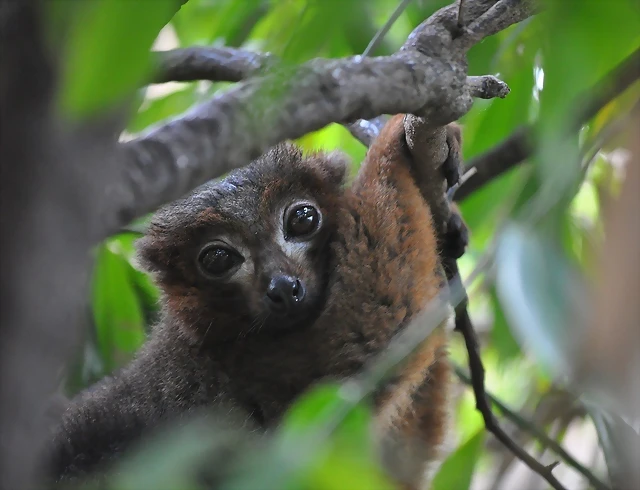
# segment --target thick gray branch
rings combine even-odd
[[[244,165],[278,142],[298,137],[334,122],[346,123],[360,119],[369,119],[383,114],[412,113],[426,117],[433,125],[442,125],[457,119],[468,111],[472,102],[472,94],[478,94],[477,79],[467,84],[465,52],[468,46],[461,44],[457,22],[457,8],[455,4],[439,11],[415,29],[399,52],[390,57],[368,58],[356,57],[338,60],[313,60],[297,68],[282,68],[262,77],[246,81],[188,114],[121,146],[124,179],[129,185],[121,191],[118,207],[105,225],[105,233],[113,232],[132,219],[152,211],[162,204],[175,199],[208,180]],[[471,23],[496,4],[495,0],[478,0],[465,2],[465,18]],[[500,24],[522,20],[527,10],[515,2],[516,16],[507,11],[508,21],[495,17]],[[486,24],[487,32],[493,30]]]
[[[216,81],[237,82],[276,67],[279,61],[275,56],[267,53],[262,54],[232,47],[208,47],[197,46],[164,51],[154,53],[157,70],[152,79],[154,83],[163,83],[173,81],[182,82],[202,80]],[[345,125],[352,135],[367,147],[378,134],[386,121],[384,115],[370,120],[360,119],[353,123]]]

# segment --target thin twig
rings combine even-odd
[[[478,339],[470,319],[465,302],[461,303],[456,310],[456,330],[463,335],[469,359],[469,368],[471,375],[471,383],[476,401],[476,408],[482,415],[486,429],[490,432],[507,448],[532,470],[543,478],[556,490],[568,490],[552,473],[553,467],[543,465],[521,447],[501,428],[496,419],[487,400],[487,396],[485,392],[485,372],[479,352]]]
[[[528,420],[509,408],[497,398],[493,395],[485,390],[486,398],[499,409],[502,414],[520,429],[531,434],[546,448],[550,449],[568,465],[584,476],[596,490],[610,490],[610,487],[593,474],[590,470],[580,463],[564,449],[561,445],[551,438],[541,429],[532,422]],[[454,366],[454,370],[457,376],[466,384],[472,386],[471,378],[468,375],[460,366]]]
[[[460,179],[460,181],[452,186],[447,193],[447,197],[450,202],[454,200],[455,193],[459,188],[462,185],[478,171],[475,167],[472,167],[465,171],[465,172]]]
[[[379,44],[395,22],[401,15],[412,0],[402,0],[397,6],[383,26],[378,30],[372,39],[363,52],[362,56],[365,57],[369,56],[369,54],[373,52]]]
[[[458,0],[459,4],[458,7],[457,24],[458,28],[462,29],[464,26],[464,4],[465,0]]]
[[[551,470],[543,465],[530,455],[522,448],[500,427],[487,402],[485,391],[485,370],[480,356],[478,339],[468,312],[468,297],[466,293],[466,289],[462,284],[456,260],[451,258],[446,258],[443,263],[450,286],[461,290],[461,299],[455,308],[455,331],[461,333],[464,339],[468,355],[469,368],[471,375],[473,389],[476,401],[476,409],[482,414],[486,429],[493,434],[500,442],[533,471],[541,476],[556,490],[567,490],[564,486],[556,479]],[[473,276],[477,275],[480,270],[490,263],[490,257],[494,252],[493,247],[485,253],[485,260],[480,261],[482,265],[476,266]],[[473,280],[471,276],[466,283],[470,284]]]
[[[542,476],[555,490],[564,488],[551,472],[558,464],[543,465],[530,455],[521,447],[500,427],[491,410],[488,399],[494,403],[506,414],[508,409],[486,393],[484,383],[485,370],[482,364],[477,337],[467,311],[467,303],[466,298],[456,307],[456,330],[463,335],[469,358],[469,371],[472,377],[467,382],[472,386],[476,400],[476,409],[482,414],[487,430],[495,435],[497,439],[515,455],[535,472]],[[581,465],[557,444],[536,427],[525,427],[560,456],[571,466],[584,475],[597,490],[609,490],[609,487]],[[448,278],[454,281],[459,279],[457,265],[454,260],[448,260],[445,264]],[[530,206],[534,206],[539,199],[540,194],[537,194],[530,199]],[[543,212],[534,213],[534,220],[550,209],[545,207]],[[552,206],[554,201],[546,199],[543,203]],[[600,138],[596,138],[596,143],[600,141]]]

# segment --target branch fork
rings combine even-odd
[[[271,55],[260,55],[227,48],[190,48],[158,55],[159,69],[156,81],[201,79],[208,71],[208,80],[233,80],[249,78],[228,92],[205,103],[183,117],[174,120],[122,145],[119,158],[127,185],[122,187],[113,211],[104,225],[107,236],[127,224],[124,220],[142,216],[209,180],[248,163],[271,146],[283,140],[296,138],[333,122],[349,123],[386,114],[409,113],[424,117],[434,125],[441,126],[459,118],[470,109],[474,96],[486,98],[506,95],[508,88],[492,76],[467,78],[466,51],[477,41],[529,16],[532,12],[527,0],[466,0],[463,17],[475,30],[457,36],[458,6],[454,4],[440,10],[416,28],[398,52],[392,56],[372,58],[360,57],[341,60],[315,59],[296,68],[279,69]],[[376,131],[377,123],[363,126],[360,122],[354,130],[369,142],[368,130]]]

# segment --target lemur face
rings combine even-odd
[[[346,161],[335,154],[304,157],[294,145],[279,145],[251,165],[233,173],[224,179],[204,185],[188,197],[165,208],[154,218],[148,235],[139,241],[140,259],[147,269],[153,272],[164,293],[167,313],[178,318],[187,329],[210,339],[228,340],[261,333],[285,332],[293,328],[303,328],[312,323],[324,305],[332,265],[330,245],[341,200]],[[227,326],[225,331],[216,330],[216,323]],[[228,325],[238,325],[231,332]]]

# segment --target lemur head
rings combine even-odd
[[[286,143],[273,148],[249,166],[231,173],[224,179],[205,184],[186,197],[160,210],[153,219],[146,236],[137,242],[141,265],[153,274],[164,294],[165,313],[179,320],[188,332],[212,340],[231,340],[251,334],[282,332],[292,328],[302,328],[312,322],[324,305],[330,264],[330,242],[334,234],[347,164],[346,158],[338,153],[304,155],[294,144]]]

